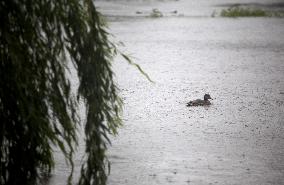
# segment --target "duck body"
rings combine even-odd
[[[196,99],[198,100],[194,100],[187,103],[187,106],[199,106],[210,105],[211,103],[209,100],[205,101],[206,100]]]
[[[198,99],[191,101],[187,103],[187,106],[202,106],[209,105],[212,103],[208,100],[211,99],[212,99],[209,94],[205,94],[204,96],[204,100]]]

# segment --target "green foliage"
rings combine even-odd
[[[273,12],[269,12],[269,16],[271,17],[275,17],[282,18],[284,17],[284,11],[271,11]]]
[[[231,7],[225,10],[222,10],[221,15],[221,16],[226,17],[261,17],[270,16],[264,10],[258,9],[243,8],[238,6],[233,6],[235,7]]]
[[[74,171],[72,157],[77,144],[76,129],[80,122],[77,112],[77,104],[80,99],[84,100],[87,110],[87,120],[85,124],[86,146],[86,161],[81,170],[80,184],[92,184],[101,185],[106,183],[108,163],[105,156],[106,146],[109,141],[108,134],[115,134],[117,128],[121,123],[119,117],[121,106],[121,101],[117,94],[117,88],[113,81],[113,73],[111,69],[111,62],[113,57],[117,52],[115,45],[108,40],[108,33],[105,29],[105,24],[95,7],[92,0],[44,0],[40,1],[24,0],[3,0],[0,4],[0,21],[2,25],[0,29],[0,118],[1,122],[0,129],[0,163],[0,184],[37,184],[41,171],[49,173],[54,165],[52,146],[59,147]],[[71,86],[66,74],[70,61],[78,71],[79,86],[76,97],[71,92]],[[71,183],[72,171],[68,182]],[[122,56],[130,62],[129,58]]]
[[[143,73],[144,77],[146,77],[148,81],[152,82],[153,83],[155,82],[153,81],[152,81],[150,77],[149,77],[147,73],[145,73],[139,65],[135,63],[126,55],[122,53],[120,53],[123,58],[131,65],[135,66],[141,73],[142,75]]]
[[[153,9],[150,15],[150,17],[154,18],[158,18],[163,17],[163,16],[162,12],[155,8],[156,9]]]

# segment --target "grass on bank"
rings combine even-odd
[[[221,11],[221,16],[226,17],[264,17],[268,16],[268,13],[263,10],[259,9],[244,8],[238,7],[231,7],[227,9]]]
[[[247,8],[236,6],[235,7],[231,7],[227,9],[222,10],[220,15],[224,17],[284,17],[284,12],[282,11],[267,11],[257,8]]]

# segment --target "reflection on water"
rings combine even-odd
[[[252,185],[259,184],[284,184],[284,86],[284,38],[284,19],[270,18],[242,18],[238,19],[218,18],[210,18],[211,13],[221,4],[228,3],[224,0],[200,1],[144,1],[128,1],[97,1],[101,11],[108,15],[126,17],[110,23],[111,32],[126,45],[125,50],[133,55],[135,59],[151,77],[156,83],[150,83],[136,70],[121,59],[117,57],[114,68],[125,104],[124,119],[124,126],[120,129],[118,137],[112,138],[113,145],[109,149],[109,156],[112,166],[108,185],[114,185],[187,184],[240,184]],[[49,184],[65,184],[69,172],[61,155],[56,153],[57,165],[52,178]],[[138,17],[135,11],[150,11],[155,7],[163,12],[178,11],[186,16],[172,16],[155,19]],[[201,97],[208,92],[214,99],[210,107],[186,107],[187,101]],[[85,150],[82,137],[75,161],[76,166],[75,177],[79,175],[79,167]],[[273,1],[256,1],[261,4]],[[238,3],[248,3],[248,1],[242,0]]]

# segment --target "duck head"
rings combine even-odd
[[[210,99],[212,99],[210,95],[209,94],[205,94],[204,97],[205,102],[206,101]]]

